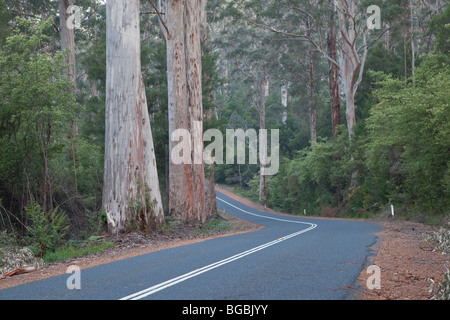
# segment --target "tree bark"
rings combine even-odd
[[[309,65],[308,70],[309,82],[308,80],[309,100],[309,105],[308,110],[309,114],[310,136],[310,141],[315,142],[317,141],[316,127],[317,119],[317,112],[315,104],[315,89],[314,72],[313,49],[313,45],[309,42],[308,55]],[[311,38],[311,26],[308,18],[306,25],[307,31],[307,36]]]
[[[413,4],[412,0],[409,0],[408,3],[410,11],[410,31],[411,51],[411,75],[413,83],[413,87],[415,84],[415,53],[414,34],[414,23],[413,16],[414,18],[413,11]]]
[[[390,51],[390,23],[386,23],[385,25],[386,31],[384,37],[384,46],[385,50]]]
[[[337,127],[341,124],[340,111],[339,79],[339,71],[336,65],[329,61],[329,87],[331,107],[331,112],[332,134],[334,140],[338,137]],[[334,5],[330,5],[329,12],[329,28],[327,40],[327,48],[329,57],[335,61],[338,61],[337,55],[336,44],[336,33],[335,10]]]
[[[360,56],[356,47],[356,42],[358,35],[356,21],[356,15],[355,0],[340,0],[338,6],[338,15],[340,36],[342,40],[341,43],[341,59],[340,72],[344,88],[346,107],[346,119],[349,138],[351,141],[355,134],[356,121],[355,104],[355,97],[358,87],[361,82],[368,50],[367,45],[367,30],[362,32],[362,36],[363,54]],[[358,170],[356,167],[352,174],[350,185],[355,187],[357,183]],[[351,161],[355,160],[352,155]]]
[[[191,0],[185,2],[185,30],[187,89],[188,93],[188,105],[190,113],[190,122],[191,144],[192,148],[191,155],[192,186],[194,219],[203,224],[206,220],[205,193],[205,172],[203,156],[203,114],[202,91],[202,72],[200,28],[201,10],[201,0]]]
[[[208,174],[205,179],[205,191],[206,197],[205,201],[206,211],[207,218],[208,218],[213,214],[217,212],[216,192],[215,187],[214,168],[214,164],[210,164],[208,167]]]
[[[116,0],[107,2],[107,56],[106,99],[105,163],[103,194],[103,204],[108,220],[108,231],[112,234],[123,232],[135,224],[139,225],[144,231],[162,224],[164,219],[151,130],[141,70],[140,49],[139,0]]]
[[[169,137],[176,129],[183,129],[190,133],[189,121],[188,98],[186,71],[186,55],[184,25],[184,1],[180,0],[167,0],[165,3],[165,9],[166,25],[169,33],[166,37],[167,53],[168,100]],[[169,138],[169,214],[177,219],[187,222],[192,221],[194,216],[193,209],[193,195],[192,190],[191,167],[190,163],[185,163],[177,164],[173,162],[172,156],[172,151],[175,145],[173,140]],[[187,141],[179,141],[185,145],[184,150],[191,150],[189,138]]]
[[[66,61],[67,66],[67,78],[72,81],[74,94],[77,94],[77,83],[75,45],[74,29],[68,27],[68,20],[71,15],[68,11],[69,8],[72,4],[72,0],[60,0],[59,5],[60,27],[60,31],[61,51],[67,51]],[[78,134],[78,126],[75,120],[71,124],[71,131],[68,137],[71,145],[70,150],[67,157],[70,158],[73,163],[74,174],[75,192],[76,196],[78,194],[77,167],[76,155],[78,147],[76,141]]]
[[[286,124],[287,119],[288,115],[287,111],[288,103],[288,94],[289,84],[283,84],[281,88],[281,103],[283,108],[282,115],[282,119],[281,119],[283,124]]]
[[[208,25],[206,6],[207,8],[207,0],[200,0],[200,41],[202,46],[206,48],[208,41]]]
[[[266,126],[265,117],[266,109],[265,111],[266,100],[268,93],[268,83],[267,74],[265,70],[263,70],[262,75],[260,79],[258,94],[259,94],[258,107],[257,105],[259,116],[260,130],[264,130]],[[265,200],[266,196],[266,165],[260,159],[260,179],[259,196],[259,200]],[[261,148],[267,148],[267,144],[260,141],[260,147],[259,154],[267,154],[267,150]]]
[[[350,140],[354,136],[355,132],[356,119],[355,112],[355,95],[362,78],[362,74],[364,70],[365,61],[367,56],[367,44],[366,33],[363,31],[363,54],[360,56],[356,47],[356,42],[358,35],[356,21],[355,4],[355,0],[342,0],[338,2],[338,15],[340,36],[342,40],[341,45],[342,54],[340,66],[340,71],[344,89],[346,104],[346,116],[348,132]]]
[[[74,84],[76,87],[76,70],[75,47],[74,30],[71,28],[69,28],[67,23],[69,18],[72,15],[67,12],[68,8],[72,5],[72,0],[60,0],[59,6],[60,24],[60,28],[61,50],[63,51],[67,50],[68,54],[66,58],[66,62],[68,65],[67,76]]]
[[[206,218],[209,218],[213,214],[217,212],[216,194],[215,187],[214,169],[214,165],[212,162],[207,168],[207,174],[205,174],[205,200],[206,214]],[[202,50],[202,54],[207,51],[208,43],[208,24],[206,8],[207,4],[207,0],[201,0],[200,26],[200,39]],[[212,118],[212,110],[209,110],[206,116],[208,118]],[[215,113],[217,118],[217,108],[215,108]]]

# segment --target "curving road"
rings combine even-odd
[[[375,233],[382,229],[376,224],[354,221],[317,219],[278,215],[250,208],[218,192],[217,197],[217,206],[226,212],[266,227],[254,232],[225,237],[160,251],[83,270],[80,271],[81,289],[67,289],[67,280],[72,274],[63,275],[7,289],[0,291],[0,300],[11,299],[90,299],[139,300],[143,299],[162,300],[282,300],[335,300],[352,299],[358,285],[357,279],[369,255],[373,254],[369,247],[377,240]]]

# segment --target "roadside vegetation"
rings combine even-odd
[[[108,240],[105,236],[100,235],[99,225],[96,221],[97,232],[94,231],[94,227],[90,228],[94,235],[87,236],[86,234],[76,238],[72,238],[68,237],[67,231],[70,225],[66,214],[58,209],[56,209],[46,214],[36,202],[26,208],[26,212],[30,220],[28,224],[23,226],[27,231],[25,236],[18,237],[7,230],[1,230],[0,235],[0,274],[5,273],[19,267],[26,265],[40,267],[48,263],[66,260],[100,252],[113,246],[113,242]]]
[[[27,210],[34,220],[28,228],[29,236],[18,238],[4,229],[0,234],[0,276],[23,266],[41,268],[53,263],[64,261],[99,253],[116,246],[116,241],[122,242],[122,237],[113,237],[104,234],[97,220],[91,228],[93,235],[80,238],[69,238],[66,232],[69,226],[65,214],[56,210],[52,213],[47,215],[43,213],[39,206],[35,204]],[[239,223],[230,222],[228,215],[220,211],[211,216],[204,224],[185,225],[174,219],[168,218],[163,227],[151,234],[144,234],[136,228],[130,232],[138,233],[141,237],[161,237],[167,240],[173,239],[189,239],[207,236],[212,236],[229,232],[246,230],[246,226]]]
[[[429,291],[432,296],[434,300],[450,300],[450,271],[447,266],[446,271],[443,276],[441,282],[436,282],[431,279],[427,279],[431,283]],[[425,239],[434,246],[434,250],[440,252],[444,255],[450,255],[450,229],[442,227],[437,231]]]

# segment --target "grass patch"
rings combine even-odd
[[[67,260],[70,259],[82,257],[88,255],[97,253],[105,251],[105,250],[114,246],[114,243],[110,241],[98,241],[98,239],[95,241],[90,241],[90,240],[79,243],[74,242],[70,243],[65,246],[57,248],[54,252],[47,252],[43,257],[44,261],[48,262],[48,263]]]
[[[260,202],[258,195],[256,194],[255,193],[251,188],[247,189],[244,188],[239,185],[232,185],[231,187],[231,191],[239,196],[250,200],[254,202]]]
[[[230,223],[225,220],[221,217],[219,213],[216,213],[212,215],[210,219],[203,224],[199,229],[194,231],[191,233],[192,235],[205,234],[229,230],[231,227]]]
[[[172,217],[168,216],[166,216],[165,219],[165,224],[161,227],[158,230],[159,233],[166,234],[174,232],[179,228],[182,227],[182,222]]]

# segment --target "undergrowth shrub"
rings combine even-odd
[[[29,247],[34,252],[36,256],[42,257],[47,251],[53,251],[61,244],[69,226],[68,220],[66,214],[58,209],[56,209],[49,213],[45,213],[37,203],[33,203],[26,207],[26,211],[31,220],[31,225],[28,229],[31,236],[32,245]]]
[[[443,276],[443,280],[437,284],[433,279],[427,279],[431,284],[429,291],[432,296],[433,300],[450,300],[450,271],[448,268]],[[439,251],[444,255],[450,254],[450,230],[442,227],[438,231],[427,237],[427,240],[433,242],[435,246],[434,250]]]
[[[442,281],[436,284],[436,282],[432,279],[428,279],[431,283],[431,285],[429,291],[432,296],[432,299],[437,300],[450,300],[450,271],[448,268],[445,274],[444,273],[443,279]]]
[[[435,251],[439,251],[444,255],[449,255],[450,253],[450,230],[445,228],[441,227],[438,231],[428,236],[426,239],[427,240],[433,243],[435,247],[434,249]]]

